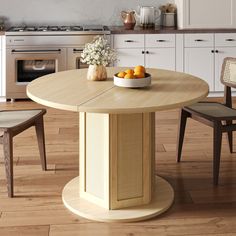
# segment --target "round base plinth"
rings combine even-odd
[[[96,205],[80,197],[79,190],[79,176],[73,179],[64,187],[62,195],[63,202],[66,207],[71,211],[76,214],[82,217],[92,220],[104,222],[131,222],[143,220],[151,218],[160,214],[164,212],[172,205],[174,198],[174,192],[171,186],[167,181],[160,177],[156,176],[155,192],[153,197],[151,203],[144,205],[132,207],[125,208],[116,210],[109,210]]]

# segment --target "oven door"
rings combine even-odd
[[[66,48],[29,48],[8,48],[7,52],[6,85],[6,98],[12,98],[10,99],[19,98],[26,98],[26,85],[30,82],[39,77],[42,76],[60,71],[66,70]]]
[[[78,48],[74,47],[72,48],[68,48],[68,61],[67,59],[68,63],[67,66],[68,70],[78,69],[87,68],[88,68],[88,65],[84,63],[81,62],[81,54],[83,50],[83,48]]]

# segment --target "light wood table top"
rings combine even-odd
[[[208,95],[209,88],[206,82],[196,77],[183,73],[157,69],[147,69],[147,72],[151,74],[152,78],[152,85],[146,88],[138,89],[121,88],[113,85],[113,75],[119,71],[125,70],[123,68],[111,67],[107,69],[109,79],[106,81],[89,81],[86,79],[87,69],[73,70],[60,72],[44,76],[31,82],[27,87],[27,95],[34,101],[47,106],[65,110],[98,113],[108,113],[112,114],[125,113],[154,112],[159,110],[163,110],[187,106],[204,98]]]

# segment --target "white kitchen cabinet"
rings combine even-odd
[[[175,66],[176,62],[175,57],[175,48],[146,48],[145,60],[145,64],[147,68],[155,68],[171,70],[175,70]]]
[[[214,54],[211,52],[212,48],[185,48],[185,63],[184,67],[185,69],[185,73],[191,74],[196,76],[204,80],[208,83],[211,92],[212,91],[214,90]]]
[[[176,45],[175,34],[149,34],[145,35],[145,63],[146,67],[151,68],[156,68],[172,70],[176,70],[176,52],[175,47]]]
[[[223,61],[225,57],[236,57],[236,33],[217,33],[213,34],[184,34],[184,72],[197,76],[205,80],[209,85],[211,92],[222,92],[224,89],[224,87],[220,81],[221,69]]]
[[[3,56],[2,49],[2,36],[0,36],[0,98],[2,95],[2,91],[3,87],[2,89],[3,75],[3,69],[2,60]]]
[[[211,92],[222,92],[224,88],[220,81],[220,75],[222,63],[225,57],[236,57],[236,33],[186,33],[182,34],[140,34],[114,35],[114,45],[118,55],[118,60],[116,64],[118,66],[122,66],[132,67],[136,65],[143,65],[149,68],[156,68],[174,70],[191,74],[201,78],[206,81],[209,85]]]
[[[218,47],[217,49],[218,53],[215,54],[215,91],[224,91],[224,85],[220,82],[221,70],[222,64],[225,57],[236,57],[236,47],[234,48]]]
[[[139,34],[129,34],[125,35],[114,35],[114,41],[113,45],[116,50],[117,54],[117,62],[114,64],[117,66],[125,66],[132,67],[138,65],[143,65],[150,68],[157,68],[175,70],[175,34],[145,34],[147,35]]]
[[[114,38],[113,42],[114,48],[143,48],[144,46],[144,34],[118,34],[120,35],[115,35]]]
[[[5,97],[6,91],[5,93],[6,77],[6,70],[5,72],[6,64],[6,58],[5,41],[5,36],[0,36],[0,98],[1,96],[0,100],[2,100],[2,96],[3,97]],[[4,101],[5,99],[5,98],[3,99]]]
[[[232,28],[236,27],[236,0],[175,0],[176,6],[177,4],[177,9],[178,27],[182,29],[185,28]]]
[[[117,60],[115,64],[119,67],[132,67],[138,65],[145,65],[144,60],[144,48],[137,49],[131,48],[127,48],[119,49],[121,48],[117,49],[116,48],[117,56]]]
[[[184,39],[184,72],[187,73],[194,75],[204,80],[209,84],[210,90],[210,91],[214,91],[214,34],[185,34]]]
[[[144,56],[144,34],[120,34],[118,35],[114,35],[113,44],[114,48],[116,49],[117,55],[117,60],[115,64],[116,66],[125,67],[132,67],[138,65],[145,65]]]

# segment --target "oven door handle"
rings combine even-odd
[[[73,51],[73,53],[82,53],[83,51],[83,49],[78,49],[74,48]]]
[[[11,51],[13,54],[22,53],[26,54],[39,53],[60,53],[61,51],[61,49],[52,49],[42,50],[38,49],[34,50],[20,50],[14,49]]]

